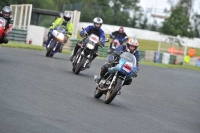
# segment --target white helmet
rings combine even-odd
[[[94,27],[98,29],[102,26],[103,21],[100,17],[96,17],[93,19]],[[96,24],[100,24],[100,26],[96,26]]]
[[[64,13],[63,17],[65,20],[66,21],[70,21],[71,17],[71,13],[67,12],[65,13]]]

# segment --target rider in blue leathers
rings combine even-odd
[[[139,59],[140,55],[138,50],[137,49],[137,48],[139,44],[136,38],[132,37],[134,38],[129,38],[126,43],[126,45],[122,45],[118,46],[115,50],[111,55],[115,56],[114,57],[114,60],[116,56],[121,54],[123,52],[129,52],[133,54],[136,58],[137,64],[137,70],[135,74],[134,73],[134,77],[137,77],[137,73],[139,70]],[[113,65],[112,60],[110,61],[103,66],[102,66],[100,74],[100,76],[99,76],[95,79],[98,84],[100,78],[106,74],[108,70],[108,68],[113,67]],[[127,80],[126,80],[123,85],[130,85],[132,81],[132,78],[131,78]]]
[[[127,35],[124,31],[124,28],[122,27],[120,27],[119,30],[111,33],[110,36],[111,38],[115,37],[114,38],[119,40],[120,45],[122,45],[124,41],[125,38],[126,40]],[[110,45],[110,49],[111,49],[113,41],[112,43],[111,41]]]
[[[100,17],[95,17],[93,21],[94,25],[89,25],[91,26],[86,27],[85,32],[84,30],[80,32],[80,36],[83,37],[85,37],[87,33],[87,35],[89,35],[93,34],[97,35],[100,39],[100,43],[101,43],[100,45],[104,46],[105,42],[105,37],[104,32],[101,28],[103,21]],[[84,40],[80,41],[81,42],[77,43],[75,49],[74,47],[74,51],[71,57],[70,58],[71,62],[73,59],[73,58],[76,54],[78,50],[82,44],[82,41]],[[91,63],[90,61],[86,66],[88,68],[90,67]],[[95,54],[94,56],[93,54],[93,58],[92,60],[97,57],[97,54]],[[98,47],[99,46],[95,47],[95,51],[98,51]]]

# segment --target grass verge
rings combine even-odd
[[[18,48],[29,49],[36,50],[45,51],[45,48],[40,46],[31,45],[17,42],[10,42],[7,44],[1,44],[0,46],[5,47],[14,48]]]
[[[26,44],[17,42],[10,42],[7,44],[1,44],[0,46],[4,47],[15,48],[29,49],[34,50],[46,51],[45,47],[33,45]],[[63,50],[62,54],[63,53],[65,54],[69,54],[72,53],[66,50]]]
[[[145,65],[154,66],[159,67],[170,68],[183,69],[198,70],[200,71],[200,67],[193,66],[187,65],[180,65],[166,64],[159,63],[149,62],[142,62],[144,61],[140,62],[140,64]]]

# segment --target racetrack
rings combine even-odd
[[[200,133],[200,72],[196,71],[180,69],[170,69],[155,67],[141,65],[141,69],[138,76],[130,86],[126,86],[122,88],[122,94],[114,99],[112,103],[108,105],[103,102],[104,95],[98,100],[93,97],[95,86],[93,79],[94,75],[99,73],[101,67],[105,60],[97,59],[93,62],[91,68],[82,72],[78,76],[71,72],[72,66],[68,55],[58,54],[51,58],[45,57],[45,51],[40,51],[6,48],[0,48],[0,133]]]

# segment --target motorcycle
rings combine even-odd
[[[85,36],[82,42],[84,43],[81,46],[81,47],[78,51],[74,57],[72,61],[72,71],[76,74],[78,75],[80,72],[81,71],[85,70],[86,69],[86,65],[92,61],[93,57],[94,54],[98,54],[96,50],[94,49],[99,46],[102,48],[103,46],[101,44],[100,40],[98,36],[94,34],[90,34],[92,35],[86,35],[86,38]],[[106,43],[107,42],[110,40],[106,39]],[[82,28],[85,32],[86,32],[84,28]]]
[[[12,28],[13,25],[11,24],[10,23],[8,27],[5,31],[6,21],[4,18],[0,17],[0,39],[1,39],[8,36],[9,33],[11,32]]]
[[[62,26],[58,26],[54,28],[51,32],[52,38],[46,46],[47,53],[46,51],[46,57],[53,57],[54,55],[55,54],[63,47],[65,39],[67,38],[65,37],[66,33],[65,26],[61,25]],[[67,34],[71,35],[71,33],[67,32]]]
[[[5,19],[4,20],[1,16],[0,19],[0,38],[4,37],[3,36],[4,31],[6,22]]]
[[[113,40],[111,44],[111,49],[108,51],[108,55],[109,54],[113,53],[118,46],[123,45],[123,44],[127,39],[129,37],[125,37],[122,42],[122,43],[121,45],[119,39],[117,39],[114,35],[110,34],[110,38],[113,38]]]
[[[104,94],[105,94],[105,98],[104,102],[107,104],[111,103],[121,89],[122,86],[125,80],[133,77],[137,70],[136,63],[136,59],[134,55],[128,52],[124,52],[121,54],[122,53],[116,55],[118,55],[116,59],[110,59],[111,58],[113,58],[111,54],[109,57],[109,61],[110,60],[112,60],[115,65],[114,67],[109,68],[107,73],[102,77],[101,78],[97,84],[94,95],[94,97],[98,99]]]

